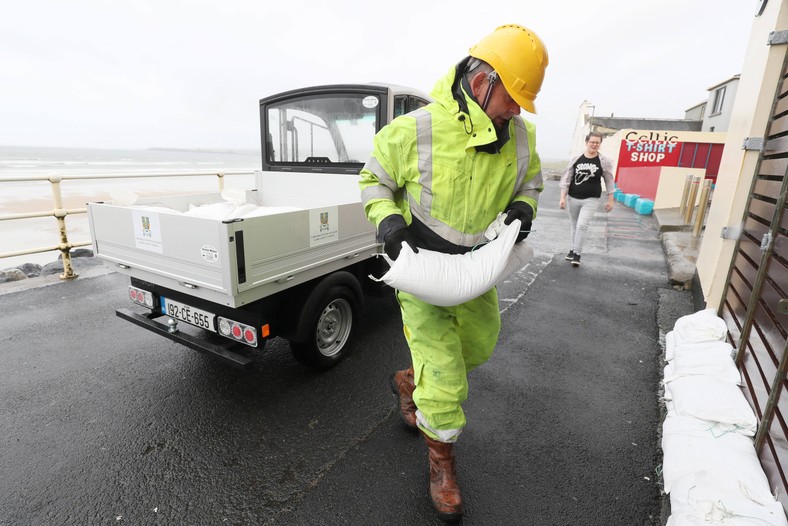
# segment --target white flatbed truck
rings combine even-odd
[[[226,202],[221,193],[144,198],[127,207],[101,201],[87,204],[94,254],[113,270],[130,276],[129,297],[136,307],[116,309],[117,316],[165,337],[239,367],[248,366],[270,337],[281,337],[289,341],[294,357],[304,364],[321,370],[333,366],[349,353],[352,329],[366,295],[381,292],[383,287],[367,278],[369,274],[382,275],[387,267],[372,224],[365,218],[358,188],[358,173],[371,152],[374,134],[396,116],[419,108],[429,101],[427,94],[400,86],[377,84],[312,86],[260,99],[262,170],[256,173],[255,188],[245,191],[245,204],[237,207],[238,216],[217,217],[190,215],[195,209]]]

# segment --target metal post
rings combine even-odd
[[[688,174],[686,178],[681,199],[680,210],[680,214],[682,217],[685,215],[687,204],[687,200],[692,183],[693,177],[691,174]]]
[[[698,206],[698,212],[696,217],[692,235],[695,237],[699,237],[702,230],[705,217],[709,202],[709,198],[711,189],[711,179],[705,179],[703,183],[700,199]]]
[[[67,212],[63,206],[60,185],[62,177],[57,175],[51,175],[49,178],[53,197],[54,207],[53,214],[58,221],[58,225],[60,237],[60,243],[58,247],[61,253],[64,272],[60,275],[60,279],[67,280],[75,279],[78,276],[73,271],[70,253],[71,246],[68,241],[65,220]]]
[[[224,178],[225,174],[221,172],[219,172],[218,174],[217,172],[218,182],[219,192],[221,193],[224,189]]]
[[[700,177],[695,177],[692,181],[687,201],[687,205],[686,209],[684,213],[684,224],[690,224],[694,210],[695,202],[698,192],[698,188],[700,180]]]

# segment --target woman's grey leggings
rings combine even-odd
[[[590,222],[600,203],[600,198],[592,198],[578,199],[567,196],[567,210],[570,218],[571,228],[571,245],[570,249],[577,254],[581,254],[585,236]]]

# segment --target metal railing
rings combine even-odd
[[[68,235],[65,219],[68,215],[83,214],[87,212],[87,208],[64,209],[60,183],[69,180],[112,180],[142,178],[203,177],[209,176],[217,177],[219,193],[224,189],[224,178],[228,176],[252,176],[256,172],[251,171],[197,172],[165,173],[94,174],[76,174],[62,175],[56,174],[32,176],[12,176],[3,178],[0,183],[46,181],[50,182],[53,206],[52,210],[0,215],[0,221],[22,220],[47,217],[55,217],[58,227],[59,243],[55,245],[26,249],[9,252],[0,252],[0,261],[4,258],[56,251],[60,251],[62,256],[63,272],[59,277],[64,280],[70,280],[77,277],[73,270],[70,252],[73,248],[91,245],[91,241],[70,242]]]

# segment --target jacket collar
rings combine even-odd
[[[468,136],[468,142],[466,148],[472,148],[489,153],[497,153],[510,137],[510,129],[511,123],[503,129],[497,130],[493,123],[480,106],[473,94],[467,81],[462,74],[466,69],[468,63],[472,57],[468,56],[450,69],[447,75],[438,80],[431,94],[434,100],[440,104],[455,118],[462,123]]]

